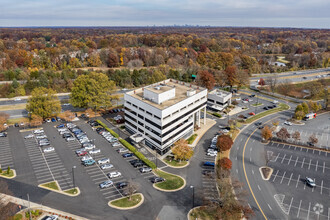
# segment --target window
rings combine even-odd
[[[142,129],[138,128],[138,132],[139,130],[143,135],[144,133],[144,131]]]
[[[142,122],[138,121],[138,124],[142,126],[144,126],[144,124]]]
[[[139,108],[134,104],[133,105],[135,108]]]
[[[216,104],[223,105],[223,103],[216,101]]]
[[[155,118],[161,120],[161,118],[155,115],[154,116]]]
[[[139,110],[143,112],[145,112],[145,110],[139,107]]]
[[[179,110],[178,110],[173,113],[171,114],[173,115],[179,113]]]
[[[207,99],[208,102],[210,102],[214,103],[214,100],[210,99]]]
[[[182,108],[179,110],[182,111],[187,108],[186,107],[186,106]]]
[[[126,103],[130,105],[131,105],[131,102],[127,101]]]
[[[162,119],[165,120],[171,116],[169,115],[167,115],[167,116]]]
[[[152,116],[152,115],[153,114],[148,111],[146,111],[146,113]]]
[[[144,117],[142,115],[138,114],[138,117],[142,119],[143,121],[144,119]]]
[[[195,103],[196,103],[200,101],[200,99],[199,99],[194,102]]]
[[[193,105],[195,103],[191,103],[187,106],[189,107]]]
[[[129,118],[130,119],[135,122],[138,121],[136,119],[129,115],[125,113],[125,117]]]

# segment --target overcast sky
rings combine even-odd
[[[330,28],[330,0],[0,0],[1,5],[0,10],[0,26],[120,26],[173,25],[173,24],[182,25],[186,24],[193,25],[232,26],[275,27],[295,27],[318,28]]]

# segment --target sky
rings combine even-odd
[[[144,26],[183,25],[238,26],[263,27],[286,27],[309,28],[330,28],[330,0],[87,0],[0,0],[0,27],[45,26]]]

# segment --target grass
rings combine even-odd
[[[1,105],[0,107],[0,111],[16,110],[25,109],[26,107],[26,103],[24,103],[22,104],[6,105]]]
[[[78,190],[76,188],[72,188],[74,189],[70,189],[63,192],[69,194],[75,195],[76,193],[77,195]]]
[[[1,171],[3,172],[1,173],[0,174],[2,176],[9,177],[13,177],[14,175],[14,174],[13,170],[10,170],[8,175],[7,173],[7,170],[6,169]]]
[[[185,161],[178,161],[173,159],[171,160],[167,158],[165,158],[164,161],[168,164],[175,167],[180,167],[184,166],[189,162]]]
[[[114,206],[120,207],[123,208],[127,208],[132,207],[140,203],[142,199],[142,196],[140,194],[136,194],[132,196],[131,200],[129,200],[129,197],[122,198],[111,202],[110,204]]]
[[[49,188],[55,190],[59,190],[59,188],[56,182],[54,181],[52,182],[46,183],[41,185],[41,186]]]
[[[156,186],[162,189],[167,190],[174,190],[178,189],[184,185],[184,180],[180,177],[163,171],[157,170],[153,171],[159,176],[165,179],[165,181],[160,183],[156,183]]]
[[[198,135],[197,134],[193,134],[192,136],[187,139],[188,144],[192,144],[197,137]]]
[[[262,112],[257,114],[256,115],[251,117],[247,119],[246,119],[245,123],[250,123],[263,117],[273,113],[279,112],[284,110],[288,110],[289,108],[289,106],[285,104],[281,103],[280,103],[279,107],[265,111]]]
[[[212,115],[217,116],[215,117],[221,118],[222,117],[221,114],[217,113],[212,113]]]
[[[261,103],[256,103],[251,105],[254,106],[254,107],[264,105]]]
[[[29,121],[29,119],[27,118],[22,117],[24,118],[19,118],[9,119],[7,120],[7,124],[12,124],[24,122],[24,123],[28,123]]]

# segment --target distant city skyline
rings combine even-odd
[[[294,0],[280,0],[276,1],[264,0],[237,0],[233,1],[223,0],[183,0],[179,1],[169,0],[148,1],[146,0],[96,0],[92,1],[82,0],[73,0],[69,1],[59,0],[34,0],[30,1],[22,0],[2,0],[0,11],[0,26],[5,27],[42,26],[154,26],[192,25],[209,26],[236,26],[241,27],[245,26],[256,27],[284,27],[307,28],[330,28],[330,1],[326,0],[302,0],[298,1]]]

